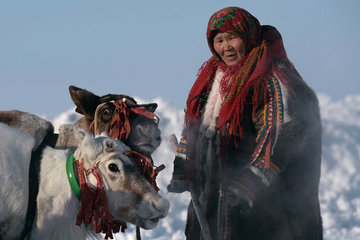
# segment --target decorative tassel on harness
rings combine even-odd
[[[109,135],[114,138],[116,138],[120,140],[126,140],[130,132],[129,113],[128,108],[125,102],[120,103],[113,101],[112,103],[116,106],[115,113],[114,111],[114,116],[111,122],[110,127]]]
[[[113,239],[113,233],[116,233],[120,231],[124,232],[127,227],[126,223],[122,222],[115,222],[113,218],[108,209],[106,195],[103,184],[102,177],[97,165],[87,171],[88,174],[93,174],[97,180],[97,184],[96,188],[91,187],[86,181],[85,172],[84,166],[82,160],[78,164],[78,168],[80,188],[81,198],[80,203],[81,207],[77,216],[76,225],[80,226],[84,222],[85,226],[90,225],[91,229],[97,233],[105,233],[105,239]]]

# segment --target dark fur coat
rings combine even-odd
[[[272,150],[271,161],[273,172],[266,176],[248,163],[256,145],[256,138],[262,124],[264,106],[257,106],[255,115],[251,113],[252,106],[249,106],[247,117],[242,120],[244,128],[244,136],[240,139],[236,139],[238,147],[234,146],[233,141],[216,133],[212,136],[199,130],[201,123],[193,124],[184,136],[188,143],[194,138],[196,143],[187,147],[187,155],[194,156],[191,160],[195,170],[192,174],[192,190],[196,191],[202,210],[205,214],[213,239],[238,239],[242,240],[253,239],[283,240],[298,239],[322,239],[322,224],[318,194],[320,175],[321,151],[321,142],[322,134],[318,102],[316,95],[298,75],[294,74],[285,65],[277,64],[288,77],[288,86],[291,91],[283,95],[283,100],[286,104],[286,114],[288,119],[277,134],[276,143]],[[188,210],[188,218],[185,232],[188,240],[201,239],[201,231],[192,202]],[[225,148],[221,148],[220,143],[227,143]]]

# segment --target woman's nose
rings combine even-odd
[[[224,50],[230,50],[232,47],[230,43],[231,42],[227,40],[225,41],[224,42]]]

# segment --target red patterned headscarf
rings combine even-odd
[[[197,121],[206,102],[206,98],[211,88],[211,84],[217,69],[221,68],[225,74],[221,83],[221,90],[225,91],[223,106],[220,111],[217,128],[221,130],[226,130],[225,133],[236,136],[242,136],[243,132],[241,122],[245,108],[246,100],[248,100],[249,91],[252,90],[252,105],[254,110],[256,106],[260,88],[264,87],[263,80],[270,75],[271,72],[276,72],[281,71],[274,66],[274,60],[279,59],[287,63],[292,66],[287,57],[285,51],[280,33],[272,26],[261,26],[258,20],[247,11],[237,7],[227,7],[213,14],[209,21],[207,29],[207,38],[210,49],[213,55],[210,59],[203,64],[199,71],[198,76],[189,94],[186,105],[185,120],[187,124]],[[246,44],[246,55],[234,66],[229,67],[223,63],[221,59],[215,51],[213,45],[213,39],[217,32],[236,32]]]
[[[228,7],[230,8],[225,8],[217,12],[212,15],[209,21],[206,35],[207,37],[209,47],[213,55],[216,57],[217,61],[221,61],[221,58],[217,54],[214,49],[213,45],[213,41],[214,35],[218,32],[235,32],[240,35],[241,39],[246,42],[246,50],[252,49],[258,40],[261,33],[261,29],[259,21],[249,13],[246,10],[235,7]]]

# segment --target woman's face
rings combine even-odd
[[[236,64],[245,54],[246,53],[246,49],[244,41],[237,35],[233,33],[224,32],[220,32],[215,35],[213,42],[213,47],[216,52],[227,66],[232,66]]]

